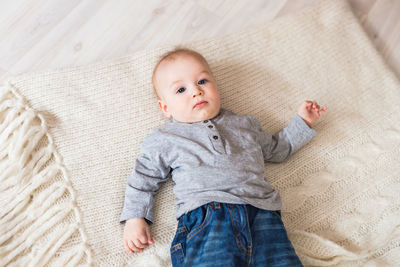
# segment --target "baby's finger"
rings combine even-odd
[[[127,252],[132,253],[133,253],[132,249],[128,246],[127,241],[124,241],[124,246]]]
[[[151,234],[149,229],[146,230],[147,237],[147,241],[148,239],[149,244],[154,244],[154,240],[152,239]]]
[[[312,104],[313,108],[316,108],[317,104],[316,101],[313,101]]]
[[[145,244],[141,243],[139,239],[136,239],[134,242],[135,246],[141,249],[148,247],[147,246],[147,244]]]
[[[306,106],[307,107],[312,107],[313,102],[308,100],[306,102],[305,100]]]
[[[146,231],[145,235],[141,236],[138,240],[141,244],[147,247],[148,246],[148,242],[147,233]]]
[[[303,107],[307,110],[310,111],[312,108],[312,102],[310,101],[305,101],[303,105],[301,106]]]
[[[135,245],[133,241],[129,241],[128,244],[131,249],[136,252],[141,252],[144,250],[140,248],[139,248]]]

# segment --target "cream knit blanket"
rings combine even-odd
[[[259,118],[264,130],[275,133],[284,127],[296,113],[296,109],[303,100],[316,100],[329,109],[315,126],[318,136],[283,164],[265,164],[267,178],[283,197],[283,220],[296,250],[304,264],[310,266],[400,266],[400,91],[399,82],[385,64],[365,34],[345,1],[324,1],[314,6],[275,20],[262,27],[217,39],[205,40],[187,44],[202,53],[208,59],[217,79],[223,107],[239,114],[251,114]],[[163,185],[156,198],[156,221],[152,227],[155,244],[141,254],[131,255],[124,251],[122,240],[123,227],[118,222],[123,203],[125,185],[135,159],[140,154],[140,144],[151,128],[161,125],[166,120],[158,109],[150,82],[151,72],[158,56],[171,47],[143,51],[119,60],[59,70],[25,74],[9,78],[0,91],[0,266],[75,266],[79,264],[101,266],[170,266],[169,248],[176,226],[174,199],[171,180]]]

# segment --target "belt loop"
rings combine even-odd
[[[209,202],[208,205],[213,209],[221,209],[221,204],[222,203],[218,202],[212,201],[214,202]]]

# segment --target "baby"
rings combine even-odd
[[[230,111],[220,107],[220,98],[215,79],[207,62],[203,56],[193,50],[179,48],[165,54],[155,67],[152,80],[160,109],[170,120],[160,127],[151,130],[149,136],[144,139],[141,149],[141,155],[136,159],[134,169],[128,181],[120,222],[125,224],[123,240],[127,252],[141,252],[154,242],[151,236],[149,226],[154,220],[153,214],[154,196],[161,183],[171,176],[175,184],[173,190],[176,198],[178,226],[170,251],[173,266],[302,266],[288,237],[281,218],[281,200],[279,195],[264,178],[264,162],[282,162],[312,139],[317,134],[311,127],[326,110],[326,106],[321,108],[315,101],[306,101],[301,104],[296,115],[284,129],[275,135],[262,131],[259,121],[252,115],[237,115]]]

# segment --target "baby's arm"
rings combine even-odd
[[[126,220],[123,237],[124,241],[124,246],[126,250],[130,253],[137,252],[142,252],[145,247],[146,249],[149,245],[154,243],[150,233],[150,228],[144,218],[134,218]]]
[[[141,155],[136,159],[134,168],[128,180],[125,192],[124,206],[120,218],[120,222],[125,224],[123,239],[125,249],[129,252],[140,252],[154,242],[151,237],[149,224],[153,223],[154,217],[153,211],[154,201],[154,197],[161,184],[167,180],[170,176],[171,169],[169,160],[165,152],[167,148],[163,146],[163,141],[159,139],[162,137],[156,133],[158,132],[154,132],[143,141],[141,149]]]
[[[290,156],[307,143],[316,135],[316,132],[312,129],[310,127],[326,109],[326,107],[320,109],[316,102],[306,101],[299,107],[298,113],[283,130],[276,134],[273,134],[263,131],[259,122],[256,118],[252,117],[258,133],[258,140],[261,146],[265,163],[266,162],[282,162],[288,159]]]

